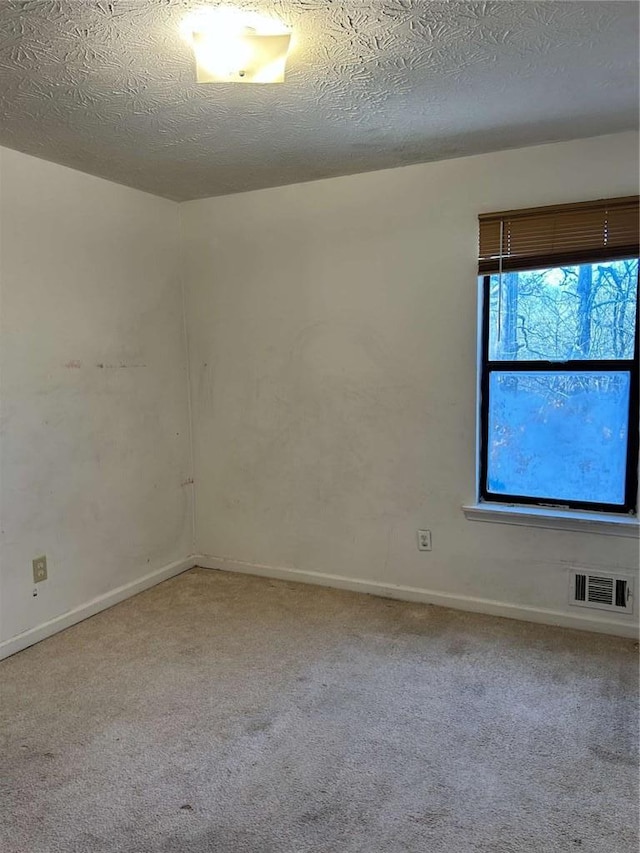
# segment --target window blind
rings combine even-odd
[[[484,275],[507,271],[538,269],[639,256],[640,249],[639,196],[629,197],[485,214],[479,216],[479,272]]]

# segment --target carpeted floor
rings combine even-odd
[[[4,853],[472,853],[553,853],[637,853],[637,646],[629,641],[308,586],[196,569],[161,585],[1,663],[0,850]]]

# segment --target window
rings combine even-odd
[[[480,218],[480,263],[482,298],[482,364],[480,418],[480,496],[483,501],[631,513],[637,511],[639,414],[638,407],[638,198],[487,215]]]

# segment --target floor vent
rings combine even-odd
[[[597,573],[590,573],[573,570],[570,573],[570,604],[578,606],[616,611],[621,611],[629,613],[633,611],[633,578],[625,576]]]

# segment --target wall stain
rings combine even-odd
[[[131,364],[121,363],[117,364],[105,363],[97,363],[96,366],[101,369],[118,369],[141,368],[145,368],[148,366],[145,364]]]

